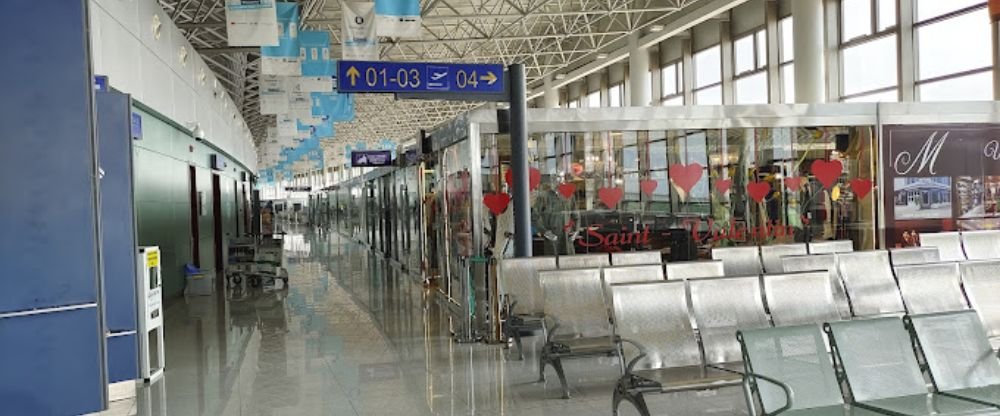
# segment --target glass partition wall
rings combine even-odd
[[[531,193],[534,255],[643,250],[661,250],[675,261],[708,257],[712,247],[777,244],[821,240],[850,239],[858,249],[873,249],[876,244],[876,198],[869,197],[874,181],[877,151],[874,122],[849,126],[814,118],[810,120],[781,120],[779,124],[818,124],[813,126],[645,129],[640,121],[631,128],[600,128],[602,123],[554,123],[566,131],[534,131],[529,140],[530,161],[541,180]],[[508,193],[509,136],[505,134],[482,134],[483,194]],[[508,221],[485,210],[486,241],[500,240],[513,229]],[[709,120],[706,124],[725,124],[720,120]]]

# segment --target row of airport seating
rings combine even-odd
[[[541,351],[540,375],[543,380],[545,367],[551,364],[560,378],[566,398],[569,391],[562,365],[563,359],[599,355],[618,356],[631,361],[615,391],[615,410],[620,400],[632,401],[643,411],[643,392],[691,390],[743,384],[747,392],[750,384],[743,376],[743,358],[735,331],[845,320],[851,318],[968,309],[970,302],[994,325],[1000,309],[992,305],[1000,284],[1000,262],[935,263],[940,257],[936,248],[854,252],[850,242],[837,241],[818,244],[715,249],[712,261],[673,263],[659,265],[659,253],[624,253],[503,260],[500,265],[501,289],[508,301],[506,329],[520,349],[520,329],[546,328],[546,342]],[[645,354],[640,362],[632,343],[641,344]],[[1000,335],[995,324],[989,335]],[[746,275],[726,277],[727,272]]]

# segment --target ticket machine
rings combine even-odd
[[[163,324],[162,289],[160,251],[157,246],[147,246],[138,248],[138,256],[137,269],[139,300],[138,304],[139,316],[139,358],[140,376],[147,383],[151,383],[162,376],[165,365],[165,358]]]

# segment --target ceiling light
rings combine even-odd
[[[649,29],[650,32],[660,32],[664,30],[664,26],[662,25],[651,25]]]
[[[566,74],[562,73],[558,73],[560,74],[556,74],[554,78],[557,80],[561,80],[566,78]]]
[[[608,56],[608,54],[603,52],[597,54],[597,59],[606,59]]]

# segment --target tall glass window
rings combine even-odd
[[[914,26],[914,36],[917,52],[917,87],[920,101],[993,100],[993,61],[991,47],[991,26],[986,2],[979,1],[950,0],[945,2],[929,0],[916,0],[917,21]]]
[[[661,82],[661,105],[684,105],[683,61],[675,61],[662,67],[660,72]]]
[[[622,107],[623,97],[623,83],[619,83],[612,86],[608,88],[609,103],[609,107]]]
[[[733,46],[735,80],[735,103],[740,104],[768,104],[767,57],[767,45],[766,32],[763,28],[736,39]]]
[[[694,54],[695,78],[695,87],[694,91],[695,99],[695,104],[702,105],[722,105],[722,98],[721,49],[721,45],[715,45]]]
[[[586,103],[588,108],[597,108],[601,107],[601,101],[600,90],[589,93],[586,97]]]
[[[780,41],[779,48],[779,75],[782,81],[782,102],[787,103],[795,103],[794,56],[793,17],[789,16],[780,20],[778,25],[779,37]]]
[[[842,100],[850,101],[898,101],[898,70],[897,47],[896,0],[841,0],[841,34]]]

